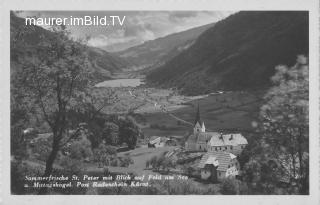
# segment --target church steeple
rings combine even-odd
[[[197,106],[197,111],[195,120],[194,125],[194,134],[201,132],[205,132],[205,126],[203,121],[201,121],[200,112],[199,102]]]
[[[203,124],[201,123],[200,112],[199,103],[198,101],[197,107],[197,111],[195,120],[194,124],[197,124],[198,121],[199,125]]]

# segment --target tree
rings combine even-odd
[[[90,85],[89,79],[90,74],[87,61],[86,47],[83,42],[76,42],[71,40],[68,33],[64,27],[53,27],[51,31],[42,30],[37,33],[39,40],[38,44],[34,47],[30,55],[26,57],[21,63],[21,69],[18,69],[15,78],[11,81],[19,91],[18,96],[27,100],[34,111],[35,115],[39,115],[48,125],[52,134],[53,139],[50,153],[46,163],[46,168],[43,176],[49,176],[53,170],[53,164],[60,148],[68,141],[77,135],[80,130],[78,127],[75,133],[69,136],[70,123],[68,113],[75,108]],[[15,50],[25,48],[25,45],[18,40],[14,45]],[[47,189],[42,189],[40,193],[45,193]]]
[[[221,193],[225,195],[235,195],[239,193],[239,185],[236,179],[226,178],[222,180],[221,185]]]
[[[105,144],[100,144],[98,147],[93,150],[94,158],[94,160],[100,164],[106,165],[110,165],[108,164],[112,157],[116,156],[117,152],[115,148],[111,146],[103,145]]]
[[[23,133],[23,131],[29,123],[29,118],[28,113],[30,109],[29,102],[26,95],[20,90],[21,86],[17,86],[20,82],[18,84],[11,81],[10,90],[10,105],[11,141],[11,154],[18,158],[22,158],[26,157],[25,153],[27,152],[26,147],[26,137]],[[24,37],[29,35],[34,31],[34,27],[29,27],[24,25],[16,28],[12,26],[10,28],[10,54],[11,60],[19,61],[19,56],[21,56],[21,53],[26,50],[25,47]],[[11,10],[10,15],[11,19],[17,16]],[[14,78],[15,74],[12,70],[15,70],[11,68],[11,79]],[[10,22],[13,23],[14,21]]]
[[[11,154],[15,156],[17,158],[21,159],[26,157],[27,149],[25,134],[24,136],[23,133],[24,123],[20,121],[16,122],[15,122],[11,120]],[[12,117],[12,114],[11,115]]]
[[[266,155],[268,159],[277,159],[277,162],[292,179],[298,180],[300,187],[300,193],[308,193],[308,151],[309,139],[308,98],[309,94],[308,65],[307,58],[303,56],[298,56],[297,62],[293,67],[289,68],[286,66],[276,66],[276,74],[271,78],[274,85],[267,93],[265,96],[266,104],[261,107],[261,116],[262,124],[261,128],[263,135],[263,143],[265,143],[267,152]]]
[[[76,174],[74,175],[79,175],[84,171],[84,167],[82,162],[81,160],[69,157],[63,157],[60,163],[60,165],[64,168],[64,172],[65,172],[70,175]]]
[[[102,141],[107,137],[105,132],[105,128],[106,122],[111,122],[116,121],[114,116],[108,117],[103,113],[105,108],[116,103],[118,99],[116,92],[112,89],[100,88],[90,88],[82,95],[82,100],[75,109],[76,111],[69,115],[75,119],[73,121],[77,123],[84,122],[86,123],[89,134],[88,138],[91,142],[92,148],[97,148]]]
[[[157,165],[157,160],[158,162],[157,156],[154,156],[149,160],[149,164],[153,169],[158,168]]]
[[[164,159],[161,161],[161,165],[165,170],[165,171],[169,172],[170,170],[170,168],[174,168],[176,167],[176,163],[171,159],[170,158],[166,158],[163,156]]]
[[[127,118],[121,119],[119,121],[119,137],[120,143],[126,143],[130,149],[134,149],[136,145],[137,140],[140,135],[140,129],[137,125],[135,121],[131,118],[129,117],[125,117]]]
[[[89,140],[85,137],[81,138],[83,139],[78,140],[74,140],[71,144],[69,148],[70,149],[70,153],[69,157],[73,159],[82,160],[84,160],[92,158],[93,154],[91,148],[91,144]]]
[[[105,140],[106,144],[113,145],[117,145],[119,141],[118,137],[119,133],[119,126],[114,123],[110,122],[106,122],[104,125],[103,133],[103,137]]]

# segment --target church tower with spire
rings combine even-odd
[[[196,116],[194,124],[194,134],[201,133],[201,132],[205,132],[205,126],[203,121],[201,121],[200,112],[200,110],[199,103],[198,103]]]

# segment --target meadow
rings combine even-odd
[[[183,103],[179,102],[175,104],[173,99],[178,97],[173,97],[169,98],[167,107],[168,107],[169,112],[182,119],[191,123],[195,121],[195,116],[198,103],[200,108],[201,117],[205,124],[207,131],[214,131],[233,132],[237,131],[242,132],[250,132],[254,129],[254,125],[258,117],[260,107],[263,101],[262,99],[263,91],[252,91],[250,92],[229,92],[218,94],[214,94],[198,99],[184,99]],[[192,130],[192,126],[179,121],[172,117],[166,113],[159,111],[153,112],[140,112],[140,122],[142,117],[145,124],[141,127],[146,136],[160,135],[158,136],[175,135],[185,135]]]

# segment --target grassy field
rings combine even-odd
[[[130,156],[134,163],[129,165],[128,167],[115,167],[109,166],[108,169],[110,172],[119,173],[134,173],[138,175],[146,174],[156,174],[151,171],[152,170],[147,170],[145,169],[146,165],[146,161],[151,159],[152,157],[156,156],[160,156],[164,153],[168,151],[172,151],[175,147],[171,146],[170,146],[165,147],[152,148],[144,147],[140,147],[133,150],[125,151],[127,152],[122,152],[117,154],[118,157]],[[101,173],[103,172],[103,168],[97,167],[99,166],[95,163],[86,163],[86,171],[92,173]]]
[[[138,174],[143,173],[144,170],[146,166],[146,161],[150,160],[151,158],[155,156],[159,156],[168,151],[172,151],[175,147],[171,146],[169,146],[165,147],[151,148],[146,147],[142,147],[131,150],[126,152],[118,153],[118,156],[124,156],[126,155],[131,157],[132,160],[133,158],[134,163],[129,165],[128,170],[133,172],[140,173]]]
[[[109,114],[114,113],[118,114],[133,113],[136,120],[146,136],[152,136],[185,135],[192,130],[191,126],[180,122],[167,114],[170,113],[188,122],[193,123],[195,118],[195,113],[198,102],[200,106],[201,117],[205,124],[208,131],[224,131],[228,132],[237,131],[246,131],[250,132],[252,129],[252,123],[257,120],[259,109],[263,102],[262,97],[265,90],[255,91],[241,91],[214,93],[208,95],[196,96],[186,96],[180,95],[173,90],[169,90],[156,88],[149,88],[142,86],[141,87],[131,88],[126,87],[116,88],[117,95],[120,101],[113,106],[105,109],[104,112]],[[168,113],[161,111],[164,106]]]
[[[187,121],[193,123],[195,118],[197,104],[199,103],[201,116],[202,120],[203,120],[208,131],[224,131],[228,132],[237,131],[252,131],[252,123],[257,120],[259,109],[262,103],[261,97],[263,92],[229,92],[227,93],[210,95],[207,97],[195,100],[191,100],[184,103],[184,106],[177,109],[174,109],[170,112],[182,119]],[[191,126],[180,123],[175,119],[171,117],[167,114],[162,112],[153,112],[149,113],[143,113],[142,115],[149,126],[143,126],[143,130],[146,136],[159,135],[184,135],[193,129]]]

